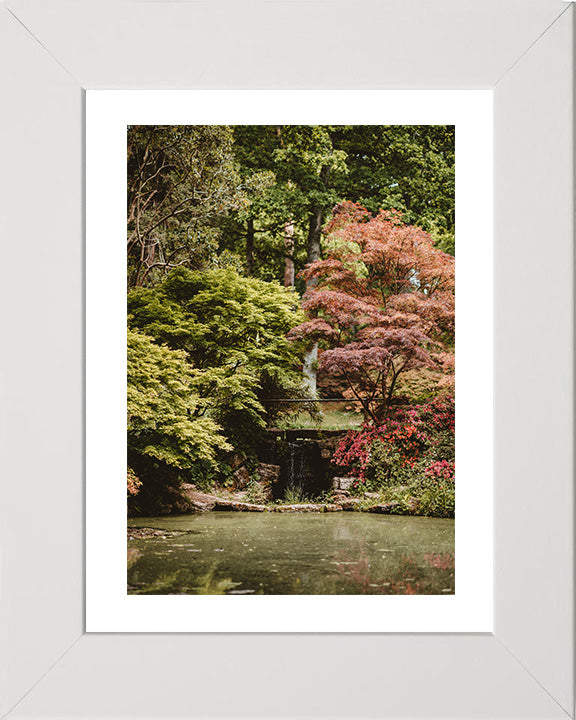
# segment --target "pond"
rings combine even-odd
[[[349,594],[454,594],[454,520],[418,517],[384,516],[365,513],[244,513],[220,511],[216,512],[153,518],[135,518],[127,520],[129,528],[151,528],[163,532],[153,537],[128,537],[128,594]]]

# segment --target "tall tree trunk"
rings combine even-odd
[[[315,262],[320,259],[321,249],[321,232],[323,217],[323,210],[320,206],[312,205],[309,223],[308,241],[307,252],[307,263]],[[307,283],[307,288],[314,287],[317,283],[317,278],[311,278]]]
[[[284,223],[285,260],[285,264],[284,283],[285,287],[294,287],[295,274],[294,271],[294,225],[292,219]],[[281,126],[276,126],[276,134],[280,147],[284,147],[282,136]],[[288,179],[288,187],[291,188],[291,183]]]
[[[246,240],[245,253],[246,273],[249,277],[253,275],[254,259],[254,235],[255,235],[253,219],[249,218],[247,221]]]
[[[141,244],[140,260],[138,265],[134,283],[136,287],[144,285],[146,279],[150,270],[156,259],[156,250],[158,243],[158,241],[154,239],[146,239]]]
[[[308,389],[310,398],[315,398],[317,391],[317,371],[318,349],[318,344],[314,343],[313,347],[305,354],[303,365],[303,371],[304,381]]]
[[[307,263],[311,263],[320,259],[321,253],[321,233],[324,216],[324,209],[319,205],[313,204],[310,211],[309,226],[307,248]],[[306,353],[303,369],[304,377],[306,383],[309,389],[311,397],[316,397],[317,387],[316,369],[318,357],[318,345],[316,342],[310,351]],[[330,171],[330,166],[323,166],[320,173],[320,178],[324,187],[327,187]],[[310,278],[306,284],[306,290],[314,288],[317,284],[317,278]]]
[[[284,226],[285,256],[285,266],[284,283],[285,287],[294,287],[295,276],[294,265],[294,224],[291,222],[287,222]]]

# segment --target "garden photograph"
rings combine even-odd
[[[131,595],[454,595],[455,590],[455,126],[447,125],[133,125],[127,127],[127,593]]]

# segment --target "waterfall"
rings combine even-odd
[[[311,429],[270,429],[258,449],[258,458],[260,462],[278,466],[279,470],[273,485],[273,499],[283,499],[287,490],[312,498],[330,490],[335,469],[331,462],[332,455],[343,431],[322,431]]]
[[[293,442],[286,441],[286,448],[285,473],[285,485],[286,489],[297,490],[304,492],[306,488],[306,448],[302,445],[307,441]]]
[[[317,441],[304,438],[284,439],[280,444],[279,450],[280,480],[278,487],[279,496],[281,497],[288,489],[303,496],[312,496],[324,490],[329,482],[326,472],[326,462],[322,460],[321,454]]]

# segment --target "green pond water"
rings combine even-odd
[[[129,528],[155,528],[179,534],[140,539],[128,537],[128,594],[454,594],[454,520],[414,517],[387,516],[347,512],[315,514],[212,512],[208,513],[165,517],[128,519]]]

